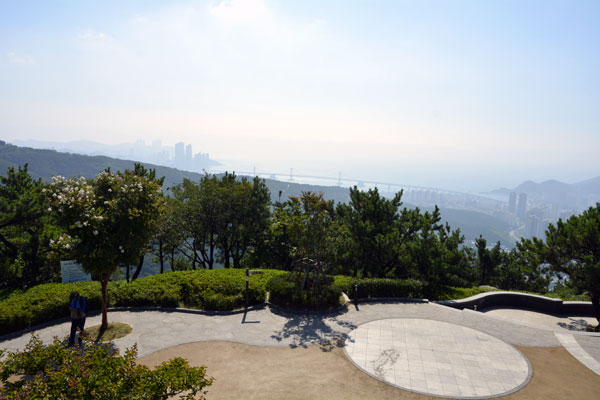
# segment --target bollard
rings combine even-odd
[[[246,279],[245,298],[245,304],[246,308],[248,307],[249,303],[249,278],[250,272],[249,268],[246,268]]]

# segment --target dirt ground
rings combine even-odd
[[[198,342],[165,349],[138,360],[143,364],[153,367],[170,358],[178,356],[188,359],[192,365],[207,365],[208,375],[215,377],[215,382],[208,388],[207,399],[435,399],[430,397],[398,389],[377,380],[362,372],[347,359],[340,347],[333,345],[315,345],[304,348],[260,347],[228,342]],[[600,377],[581,364],[562,347],[546,348],[518,347],[530,361],[533,367],[533,377],[526,387],[503,399],[561,399],[594,399],[600,396]]]

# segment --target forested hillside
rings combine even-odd
[[[0,141],[0,175],[4,175],[9,167],[15,167],[22,166],[27,163],[29,172],[32,177],[49,181],[52,175],[61,175],[67,177],[81,176],[91,178],[108,167],[115,171],[133,168],[135,161],[125,160],[102,156],[91,156],[16,146]],[[345,203],[349,198],[349,192],[347,188],[327,186],[319,186],[285,182],[269,179],[264,179],[271,193],[272,201],[278,201],[279,191],[282,191],[282,200],[286,200],[288,196],[298,196],[303,191],[323,192],[326,198]],[[201,178],[202,174],[146,163],[141,163],[147,168],[156,170],[157,177],[165,177],[164,187],[169,188],[182,182],[184,178],[197,181]]]

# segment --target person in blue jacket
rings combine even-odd
[[[87,301],[85,297],[79,295],[78,291],[72,291],[70,295],[70,300],[69,304],[71,319],[71,330],[68,345],[70,347],[74,346],[75,336],[78,329],[80,330],[78,341],[78,345],[81,345],[82,341],[82,336],[84,329],[85,322],[87,314],[86,315],[87,307]]]

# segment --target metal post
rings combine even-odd
[[[246,308],[248,307],[249,303],[249,268],[246,268],[246,283],[245,296],[245,300]]]

